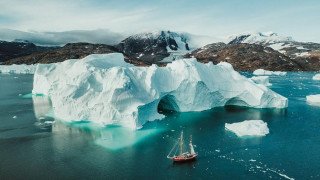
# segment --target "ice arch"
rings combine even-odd
[[[201,111],[216,107],[227,105],[243,105],[256,108],[287,108],[287,99],[262,85],[255,84],[253,81],[241,75],[233,69],[231,65],[227,63],[219,63],[217,66],[210,63],[205,64],[197,62],[195,58],[177,60],[169,64],[165,67],[159,67],[155,65],[148,67],[137,67],[125,62],[122,54],[118,53],[112,54],[100,54],[91,55],[79,60],[68,60],[61,63],[49,64],[38,64],[34,77],[33,93],[44,94],[50,96],[55,116],[66,121],[91,121],[103,125],[107,125],[111,124],[124,126],[132,128],[141,128],[146,122],[163,118],[164,115],[158,113],[159,103],[162,108],[183,112],[192,111]]]

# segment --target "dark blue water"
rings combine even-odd
[[[314,73],[288,73],[287,76],[271,77],[272,89],[282,95],[289,98],[289,106],[287,110],[271,109],[256,109],[231,107],[223,108],[217,108],[203,112],[178,113],[170,112],[163,112],[168,116],[164,120],[147,123],[142,130],[132,131],[118,127],[101,128],[87,122],[79,123],[65,123],[50,116],[50,102],[46,97],[29,95],[32,89],[32,75],[0,75],[0,179],[152,179],[286,179],[290,178],[299,179],[320,179],[320,107],[308,105],[305,98],[309,94],[320,94],[320,82],[311,80]],[[166,156],[174,144],[182,129],[186,135],[192,134],[196,150],[199,154],[197,161],[185,164],[173,164]],[[261,119],[268,123],[270,134],[264,137],[239,138],[231,132],[224,130],[225,123],[239,122],[248,119]]]

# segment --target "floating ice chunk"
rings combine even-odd
[[[250,79],[252,80],[257,84],[261,84],[266,86],[270,86],[273,84],[269,83],[269,76],[254,76]]]
[[[277,71],[271,71],[260,69],[258,69],[254,71],[253,74],[256,75],[278,75],[283,76],[287,74],[287,72]]]
[[[315,77],[314,75],[312,79],[315,80],[320,80],[320,74],[316,74]]]
[[[34,74],[34,73],[36,69],[36,65],[27,65],[25,64],[17,65],[13,64],[15,65],[0,65],[0,75],[1,73],[4,74]]]
[[[318,95],[312,95],[306,96],[306,99],[308,103],[315,105],[320,105],[320,94],[316,94]]]
[[[11,117],[14,119],[15,119],[18,117],[16,116]]]
[[[257,84],[236,72],[229,63],[224,62],[217,65],[210,63],[205,64],[197,62],[195,58],[177,60],[165,67],[159,67],[155,65],[148,67],[137,67],[125,62],[122,54],[118,53],[111,54],[91,55],[79,60],[68,60],[60,63],[52,64],[39,64],[34,77],[33,94],[44,94],[50,96],[54,113],[56,117],[67,121],[80,121],[85,120],[104,125],[112,124],[135,128],[141,128],[146,122],[164,118],[164,115],[158,113],[158,106],[165,109],[181,112],[194,111],[201,111],[225,105],[234,105],[258,108],[287,108],[287,98],[284,97],[263,86]]]
[[[225,124],[225,128],[233,132],[238,136],[240,137],[243,136],[264,136],[267,134],[269,134],[269,130],[267,126],[267,123],[262,121],[263,120],[245,120],[245,121],[237,123],[228,124],[228,123]]]

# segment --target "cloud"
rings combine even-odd
[[[1,28],[16,29],[22,31],[29,32],[33,30],[40,32],[71,31],[77,29],[85,30],[100,29],[108,29],[112,31],[129,34],[156,29],[169,29],[173,31],[186,31],[192,33],[213,36],[218,36],[231,34],[246,31],[274,31],[280,33],[294,36],[298,40],[307,40],[320,41],[320,37],[317,31],[320,26],[317,22],[320,17],[320,0],[303,1],[303,2],[291,0],[274,0],[262,1],[248,0],[244,1],[232,0],[225,1],[217,0],[178,0],[174,1],[170,0],[159,0],[155,1],[145,0],[95,0],[91,1],[83,0],[57,0],[53,1],[33,0],[0,0],[0,20]]]
[[[113,45],[119,43],[124,37],[122,34],[116,33],[106,29],[88,30],[78,30],[58,32],[39,32],[35,31],[29,32],[20,31],[8,29],[0,29],[0,40],[12,41],[16,39],[20,39],[27,40],[36,44],[41,45],[51,45],[49,46],[63,45],[67,43],[81,42],[98,43]]]

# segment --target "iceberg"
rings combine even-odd
[[[315,94],[317,95],[312,95],[306,96],[306,99],[308,103],[315,105],[320,105],[320,94]]]
[[[276,75],[283,76],[287,74],[287,72],[277,71],[271,71],[260,69],[258,69],[254,71],[253,74],[256,75],[261,75],[263,76],[268,75],[266,76],[271,75]]]
[[[0,75],[1,73],[4,74],[34,74],[34,73],[36,69],[37,65],[28,65],[24,64],[18,65],[15,64],[11,65],[0,65]]]
[[[256,108],[286,108],[288,103],[286,98],[261,85],[257,84],[236,72],[230,64],[225,62],[215,65],[211,62],[204,64],[199,62],[194,58],[177,60],[169,64],[165,67],[158,67],[156,64],[149,67],[137,67],[124,61],[124,56],[120,53],[114,53],[110,54],[94,54],[78,60],[68,60],[60,63],[48,64],[39,64],[34,75],[33,93],[48,95],[51,99],[52,106],[55,116],[66,121],[90,121],[102,125],[119,125],[135,129],[140,127],[147,122],[166,117],[159,113],[158,109],[165,109],[180,112],[207,110],[216,107],[228,105],[244,106]]]
[[[225,123],[225,128],[230,131],[234,132],[236,135],[240,137],[245,136],[264,136],[270,133],[266,122],[264,122],[261,120],[245,120],[245,121],[237,123],[233,123],[231,124]]]
[[[312,79],[315,80],[320,80],[320,74],[316,74],[315,77],[314,75]]]
[[[270,86],[273,84],[269,83],[269,76],[254,76],[251,78],[249,78],[257,84],[261,84],[265,86]]]

